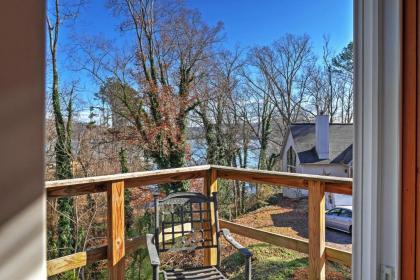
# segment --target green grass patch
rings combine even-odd
[[[308,267],[308,259],[306,254],[283,248],[263,243],[248,246],[249,250],[253,253],[252,266],[252,279],[259,280],[274,280],[293,279],[294,273],[298,270],[302,270]],[[235,253],[222,261],[222,269],[226,274],[229,279],[235,280],[244,279],[244,259],[239,253]],[[329,262],[327,268],[327,273],[335,276],[329,279],[351,279],[350,269],[339,264]]]

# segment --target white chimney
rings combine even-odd
[[[318,156],[319,159],[328,159],[329,157],[329,116],[327,115],[317,115],[316,117],[315,124],[315,128],[316,140],[315,138],[316,144],[316,149]]]

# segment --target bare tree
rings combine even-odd
[[[335,122],[348,123],[352,122],[352,116],[353,74],[352,47],[351,42],[339,55],[334,55],[329,45],[329,38],[324,36],[323,54],[319,65],[313,68],[311,72],[310,81],[308,89],[308,103],[305,109],[306,112],[313,116],[320,114],[328,114],[330,118],[331,123]]]
[[[284,135],[288,126],[300,118],[302,113],[302,106],[309,82],[310,74],[310,70],[313,66],[314,58],[311,48],[309,36],[305,35],[301,36],[287,34],[280,39],[276,41],[269,47],[261,47],[254,49],[254,57],[260,70],[267,79],[269,83],[271,101],[279,115],[279,119],[276,120],[279,131]]]
[[[310,83],[309,81],[308,92],[307,105],[304,110],[313,117],[326,113],[329,109],[329,101],[328,94],[325,76],[322,67],[318,66],[313,68],[311,72]]]
[[[334,71],[343,84],[342,88],[342,92],[340,97],[341,101],[341,121],[344,123],[351,123],[353,120],[353,71],[354,67],[353,52],[353,44],[351,41],[339,54],[332,59],[332,63],[334,68]]]
[[[272,138],[273,126],[276,115],[276,107],[272,99],[276,90],[266,69],[266,65],[258,53],[259,49],[255,48],[250,51],[248,58],[248,70],[243,71],[244,82],[243,93],[245,100],[242,111],[242,115],[249,127],[259,145],[258,169],[267,170],[271,170],[274,166],[275,162],[278,157],[278,153],[272,153],[268,156],[270,143],[277,144],[281,141],[276,141]],[[280,151],[279,147],[276,148]]]
[[[339,98],[342,85],[341,81],[336,79],[332,63],[333,54],[331,49],[329,45],[329,38],[325,36],[324,37],[323,55],[322,58],[324,70],[325,82],[325,88],[326,94],[322,97],[324,97],[327,109],[326,113],[328,114],[330,119],[330,123],[333,123],[336,119],[336,115],[339,111],[339,104],[340,98]]]
[[[110,60],[111,51],[107,45],[103,47],[100,53],[85,48],[89,62],[85,64],[98,81],[105,85],[108,78],[117,80],[120,86],[119,94],[115,92],[107,97],[119,100],[118,112],[113,112],[127,119],[136,130],[146,155],[153,159],[158,168],[167,168],[185,166],[188,153],[188,146],[186,140],[187,116],[198,104],[199,93],[197,86],[205,75],[207,63],[213,55],[213,47],[218,42],[221,25],[210,27],[204,23],[198,13],[187,9],[178,1],[163,3],[150,0],[129,0],[119,1],[115,0],[108,3],[114,12],[126,16],[126,21],[120,26],[123,31],[134,31],[135,50],[134,55],[116,55]],[[135,91],[128,90],[127,85],[132,85]],[[183,186],[171,186],[176,190]],[[108,104],[114,102],[108,98]]]
[[[200,118],[207,149],[207,161],[209,164],[232,165],[234,160],[237,148],[236,138],[238,130],[237,119],[233,110],[235,93],[238,89],[239,79],[238,74],[242,64],[240,48],[236,48],[234,52],[223,51],[219,53],[208,74],[207,79],[203,81],[202,88],[203,94],[200,95],[200,102],[195,112]]]
[[[72,86],[67,95],[68,99],[64,111],[62,108],[62,102],[65,98],[65,91],[60,85],[58,66],[58,58],[59,54],[58,50],[61,26],[67,21],[76,18],[79,10],[81,6],[81,2],[74,3],[61,3],[56,0],[50,4],[47,13],[47,26],[49,57],[51,64],[51,75],[52,79],[51,92],[52,105],[56,137],[55,142],[55,175],[56,179],[67,179],[73,177],[72,166],[72,155],[71,142],[73,115],[74,111],[73,105],[75,89]],[[57,232],[53,229],[49,235],[49,243],[51,247],[57,249],[52,251],[51,255],[57,255],[59,250],[66,254],[73,252],[77,238],[74,235],[74,224],[72,220],[74,213],[72,198],[65,198],[56,200],[52,204],[57,204],[57,208],[60,214],[58,221],[58,225]]]
[[[71,134],[72,102],[68,102],[71,107],[67,108],[68,114],[68,119],[66,123],[63,115],[61,103],[62,94],[60,93],[59,82],[59,76],[57,62],[57,50],[60,28],[63,23],[60,7],[61,7],[58,0],[56,0],[54,4],[54,10],[49,12],[47,15],[48,35],[48,42],[51,61],[52,83],[52,91],[51,95],[57,138],[55,149],[56,157],[56,175],[57,179],[64,179],[72,177],[71,162]]]

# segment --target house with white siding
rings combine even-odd
[[[329,124],[329,116],[325,115],[317,115],[314,123],[294,123],[290,125],[281,153],[282,163],[281,167],[282,171],[298,173],[344,177],[352,177],[353,149],[353,124]],[[352,200],[351,196],[336,194],[328,194],[326,204],[328,209],[332,208],[339,205],[352,205]],[[307,196],[307,190],[283,187],[283,196],[291,198],[298,198]]]

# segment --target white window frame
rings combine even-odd
[[[355,0],[354,5],[355,77],[355,133],[353,207],[354,207],[353,256],[352,269],[353,279],[383,279],[382,271],[385,266],[390,268],[392,279],[400,279],[400,168],[401,94],[401,0]]]
[[[286,152],[286,168],[287,172],[296,173],[297,167],[297,154],[292,146],[290,146],[288,150]],[[291,151],[294,155],[294,160],[295,165],[293,165],[289,164],[289,151]],[[291,168],[295,169],[294,170],[294,172],[290,172]]]

